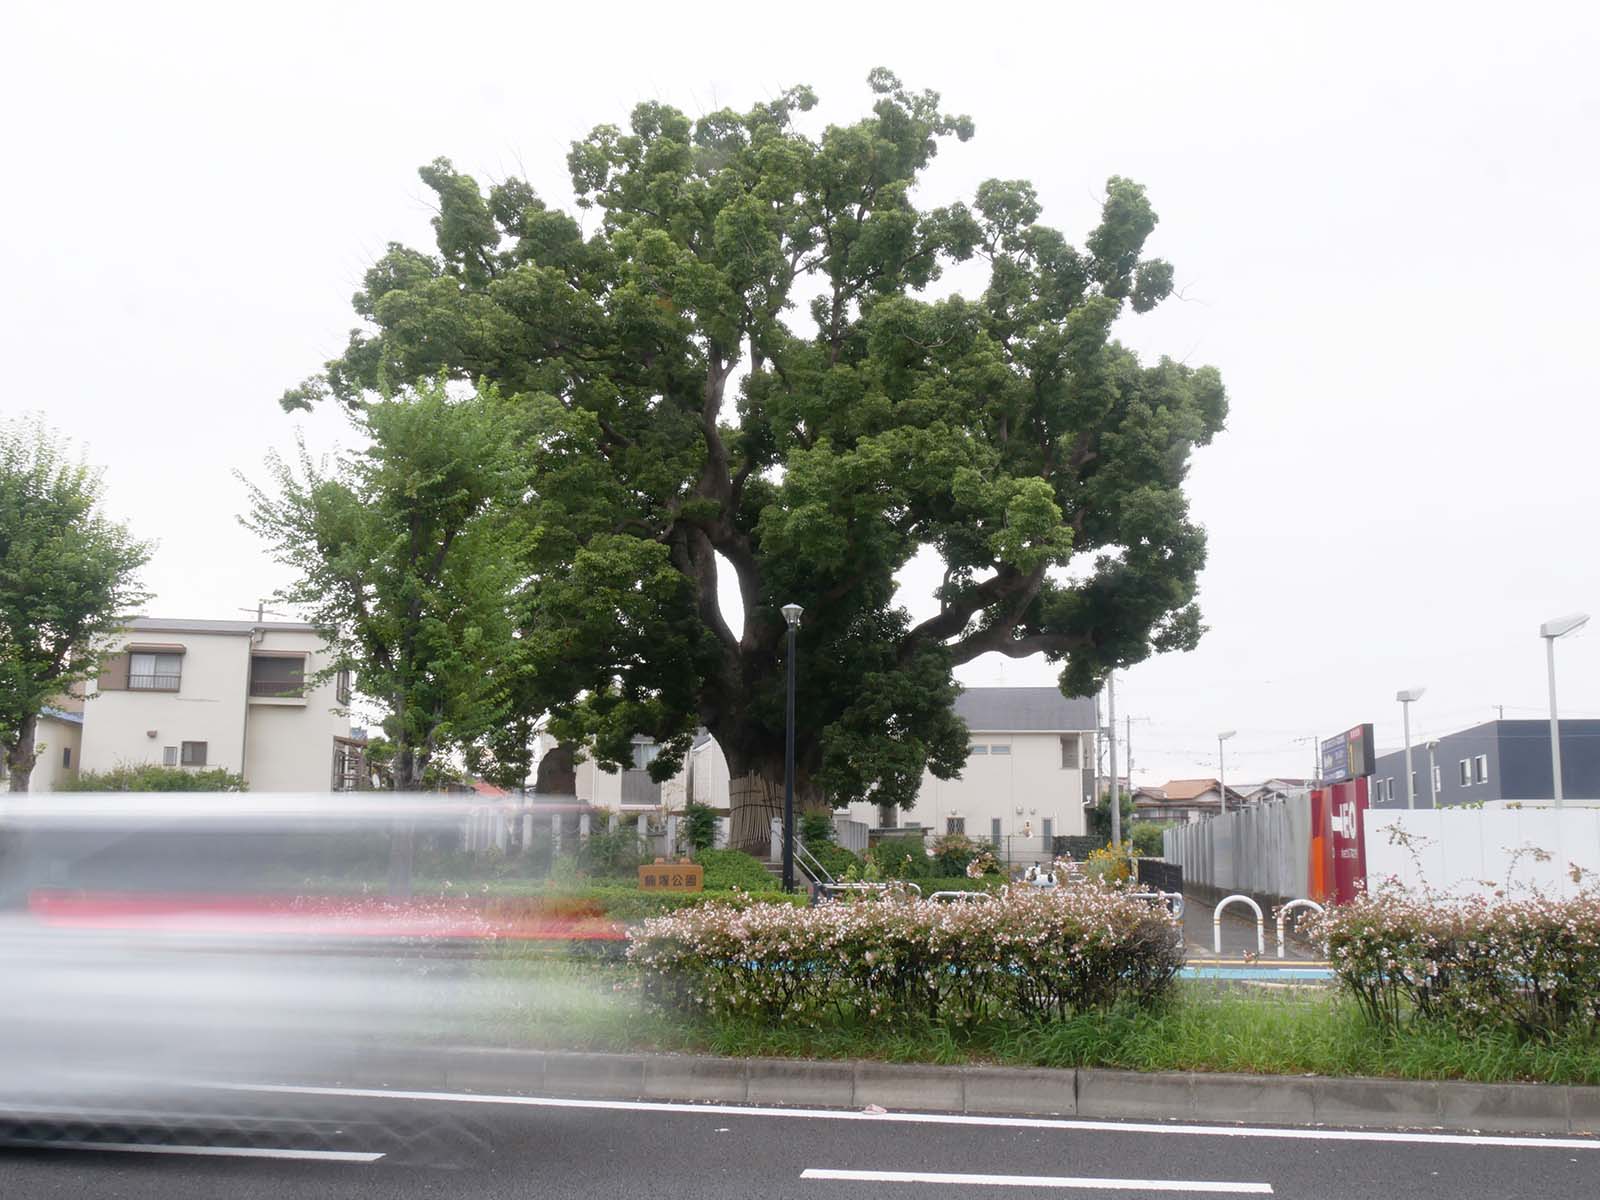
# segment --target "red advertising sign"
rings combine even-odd
[[[1362,777],[1312,791],[1312,832],[1310,849],[1309,878],[1311,897],[1321,903],[1348,904],[1365,886],[1365,853],[1362,815],[1368,807],[1368,780]]]

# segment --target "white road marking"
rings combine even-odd
[[[383,1153],[281,1148],[200,1146],[84,1141],[57,1141],[31,1142],[26,1144],[31,1148],[100,1151],[210,1157],[222,1157],[363,1163],[376,1162],[384,1157]]]
[[[1244,1195],[1271,1195],[1274,1189],[1268,1182],[1173,1180],[981,1174],[807,1169],[801,1173],[801,1179],[887,1183],[907,1183],[1046,1188],[1077,1190],[1114,1190],[1148,1192],[1178,1192]]]
[[[870,1114],[852,1110],[812,1109],[717,1103],[581,1099],[492,1094],[284,1085],[204,1083],[197,1085],[222,1090],[279,1094],[552,1108],[853,1121],[1120,1133],[1142,1133],[1316,1141],[1338,1141],[1600,1151],[1600,1139],[1334,1129],[1315,1127],[1262,1127],[1119,1121],[1087,1119],[984,1116],[941,1113],[901,1112]]]

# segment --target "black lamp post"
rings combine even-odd
[[[803,609],[797,604],[791,603],[783,606],[781,610],[787,623],[787,644],[786,665],[787,679],[784,832],[782,863],[782,884],[785,892],[793,892],[795,888],[794,847],[795,841],[794,818],[795,731],[796,715],[796,649],[797,633]]]

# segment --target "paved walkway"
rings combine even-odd
[[[1254,914],[1243,904],[1230,905],[1223,913],[1220,959],[1214,952],[1213,905],[1192,897],[1185,897],[1184,934],[1189,961],[1193,963],[1244,959],[1247,953],[1255,956],[1257,943]],[[1320,960],[1320,955],[1309,943],[1293,934],[1293,922],[1303,915],[1293,912],[1285,946],[1285,962],[1296,963]],[[1264,965],[1277,962],[1275,921],[1271,909],[1264,909],[1262,936],[1264,951],[1258,960]]]

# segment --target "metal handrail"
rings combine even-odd
[[[952,890],[936,891],[929,896],[928,900],[959,900],[963,901],[978,900],[993,902],[998,899],[994,894],[986,891]]]
[[[1172,913],[1181,919],[1184,913],[1185,903],[1183,894],[1174,892],[1153,891],[1151,892],[1136,892],[1124,893],[1130,898],[1164,902]]]
[[[831,885],[836,882],[831,875],[805,846],[797,834],[794,840],[795,854],[795,861],[810,878],[812,882],[820,886]]]
[[[818,891],[827,894],[850,891],[884,893],[893,888],[909,888],[916,893],[917,898],[922,898],[922,892],[918,885],[910,881],[891,881],[889,882],[836,882],[817,885]]]

